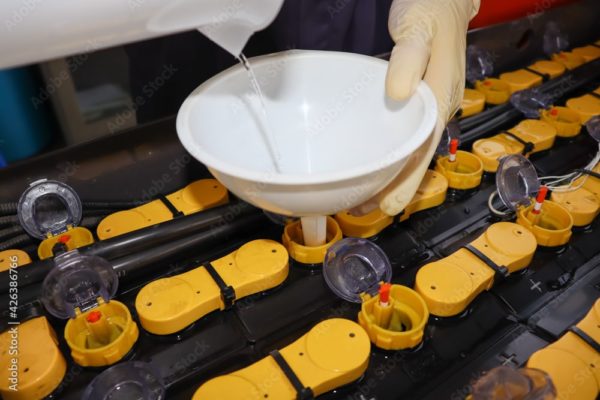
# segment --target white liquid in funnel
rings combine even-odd
[[[262,119],[262,125],[260,130],[264,141],[272,160],[276,172],[282,172],[280,164],[281,157],[275,136],[271,127],[268,116],[263,94],[258,81],[248,60],[242,52],[238,58],[245,69],[246,69],[251,86],[258,98],[260,103]]]

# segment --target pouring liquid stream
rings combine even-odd
[[[281,159],[281,156],[277,142],[269,120],[265,103],[264,97],[257,79],[251,66],[248,60],[243,53],[240,53],[239,59],[241,64],[243,65],[247,72],[250,83],[253,90],[258,97],[261,109],[262,119],[262,129],[260,129],[263,139],[266,145],[276,173],[281,173],[282,171],[280,163]]]

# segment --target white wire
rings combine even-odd
[[[511,210],[504,212],[497,209],[493,206],[493,201],[495,197],[496,197],[498,193],[497,190],[496,190],[492,192],[488,198],[488,207],[492,213],[498,216],[503,217],[508,215],[511,214]]]
[[[561,193],[574,191],[583,187],[589,177],[589,175],[578,172],[573,172],[573,173],[557,176],[547,176],[538,178],[542,182],[546,181],[549,179],[554,179],[544,183],[548,188],[554,192],[561,192]],[[588,170],[592,170],[600,161],[600,143],[598,151],[594,157],[583,169]],[[578,179],[582,178],[580,182],[574,186],[573,185]],[[568,181],[566,184],[560,184],[564,181]]]

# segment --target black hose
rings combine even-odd
[[[17,203],[9,202],[7,203],[0,203],[0,215],[13,215],[17,213]]]
[[[3,242],[7,240],[11,239],[17,236],[25,233],[24,229],[19,225],[16,225],[0,230],[0,242]]]
[[[222,226],[227,226],[242,218],[257,214],[263,214],[260,210],[244,202],[236,202],[190,215],[178,218],[102,241],[96,242],[78,249],[81,254],[96,255],[112,260],[139,252],[198,232],[211,231]],[[53,265],[53,259],[45,259],[20,267],[18,283],[19,288],[42,281]],[[9,277],[7,272],[3,270],[0,274],[0,293],[7,293],[9,286]]]
[[[5,216],[0,216],[0,226],[14,225],[18,225],[20,223],[17,215],[7,215]]]
[[[22,234],[11,238],[1,243],[0,244],[0,251],[12,249],[19,248],[24,245],[27,245],[33,242],[33,240],[28,234]],[[3,285],[1,293],[7,290]],[[1,274],[8,274],[5,272],[1,272]],[[4,277],[1,278],[4,279]]]
[[[495,106],[489,108],[484,111],[472,116],[459,120],[459,125],[461,132],[467,131],[509,110],[510,110],[511,106],[509,102],[503,104]]]
[[[137,207],[144,203],[140,201],[120,201],[110,202],[88,201],[82,202],[83,209],[98,209],[119,210],[128,209]]]
[[[120,285],[130,282],[141,274],[147,274],[158,269],[163,269],[166,262],[185,259],[184,255],[189,252],[199,259],[206,260],[215,253],[215,247],[225,242],[236,242],[241,240],[251,232],[256,232],[262,223],[269,224],[263,212],[251,212],[237,218],[233,221],[213,227],[209,230],[188,235],[158,246],[154,246],[140,252],[112,260],[111,263],[118,274]],[[19,307],[38,301],[41,294],[42,282],[38,281],[26,286],[22,285],[20,280],[24,277],[23,270],[29,266],[25,265],[18,268],[19,286]],[[0,295],[0,301],[6,301],[1,304],[8,304],[8,294],[4,292]],[[52,264],[52,260],[45,260],[48,264]]]

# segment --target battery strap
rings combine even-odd
[[[294,388],[297,393],[296,400],[309,400],[314,399],[314,395],[312,391],[309,387],[305,387],[284,358],[283,357],[278,350],[273,350],[268,354],[273,358]]]
[[[496,282],[500,281],[508,276],[509,274],[507,267],[503,266],[499,266],[493,261],[488,257],[476,248],[470,244],[467,244],[461,247],[470,252],[477,257],[487,265],[495,271],[495,280]]]
[[[600,100],[600,94],[599,94],[594,91],[593,91],[589,93],[588,94]]]
[[[163,195],[159,195],[158,198],[162,203],[166,206],[173,216],[173,218],[177,218],[183,216],[184,214],[175,207],[171,201],[169,201],[167,197]]]
[[[542,77],[543,82],[549,81],[550,77],[548,74],[542,73],[528,67],[523,68],[523,69],[529,72],[539,76]]]
[[[600,344],[597,342],[591,337],[581,329],[574,325],[569,328],[569,331],[577,336],[585,342],[596,351],[596,352],[600,354]]]
[[[525,155],[529,153],[534,150],[534,145],[532,142],[528,142],[524,140],[516,135],[512,133],[507,131],[504,131],[500,133],[509,136],[524,145],[524,150],[523,148],[522,154]]]
[[[221,298],[224,304],[224,309],[229,309],[234,303],[236,298],[235,291],[232,286],[226,284],[222,278],[210,263],[205,263],[203,266],[220,289],[221,294]]]

